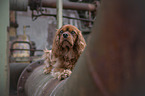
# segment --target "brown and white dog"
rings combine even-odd
[[[44,73],[52,73],[52,75],[60,80],[67,78],[73,72],[71,72],[75,65],[80,55],[83,51],[86,45],[86,43],[82,35],[80,30],[74,26],[72,25],[65,25],[58,29],[54,38],[52,49],[53,50],[44,50],[44,54],[43,57],[45,61],[44,62],[45,64]]]

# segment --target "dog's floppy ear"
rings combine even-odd
[[[59,29],[58,31],[57,29],[56,34],[53,40],[52,51],[53,54],[57,57],[59,53],[59,45],[60,47],[59,43],[60,45],[59,40]]]
[[[78,29],[76,29],[78,34],[76,43],[76,47],[79,54],[81,54],[84,50],[86,46],[86,43],[84,38],[80,30]]]

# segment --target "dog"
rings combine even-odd
[[[58,78],[56,79],[62,80],[70,76],[75,65],[79,57],[84,50],[86,46],[86,43],[84,37],[82,35],[80,30],[76,27],[72,25],[65,25],[58,29],[57,31],[53,41],[52,50],[44,50],[44,55],[43,55],[45,67],[44,68],[44,73],[49,74],[47,73],[51,73],[53,77]]]

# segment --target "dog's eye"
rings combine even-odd
[[[63,30],[61,30],[60,33],[61,35],[63,32]]]
[[[71,34],[75,34],[75,31],[72,31]]]

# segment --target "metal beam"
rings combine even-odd
[[[0,13],[1,11],[0,19],[1,23],[0,21],[0,96],[9,96],[9,72],[8,57],[8,45],[7,47],[8,43],[7,32],[7,28],[9,25],[9,0],[2,0],[0,4]]]

